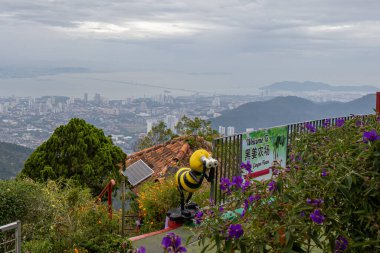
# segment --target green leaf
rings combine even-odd
[[[231,239],[225,241],[225,246],[226,252],[231,252],[232,246],[233,244]]]
[[[346,178],[348,189],[351,189],[352,183],[352,178],[349,174],[347,177],[346,175]]]
[[[211,245],[209,244],[207,245],[202,249],[201,253],[202,253],[206,252],[207,248]]]

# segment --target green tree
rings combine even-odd
[[[186,116],[183,116],[176,126],[177,133],[180,135],[196,135],[202,137],[206,140],[208,141],[212,141],[212,139],[218,136],[218,135],[217,131],[212,129],[210,121],[203,120],[197,117],[194,118],[194,120],[191,119]]]
[[[159,124],[152,127],[152,130],[149,131],[147,135],[140,139],[137,144],[135,149],[137,151],[163,143],[170,140],[175,136],[173,132],[169,129],[168,129],[166,125],[162,120]]]
[[[42,181],[46,181],[49,179],[55,180],[61,178],[76,180],[90,188],[94,194],[99,193],[109,179],[119,177],[119,164],[125,160],[126,154],[118,147],[113,144],[111,138],[105,136],[103,131],[88,123],[81,119],[73,118],[67,125],[61,126],[56,129],[50,138],[36,149],[25,163],[22,173],[23,174],[35,180]]]

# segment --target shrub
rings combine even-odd
[[[326,123],[322,129],[309,129],[308,133],[298,135],[290,148],[288,168],[272,168],[275,176],[267,182],[255,182],[248,184],[238,177],[231,181],[227,179],[221,179],[221,190],[226,194],[227,202],[222,208],[214,206],[198,215],[201,224],[197,230],[205,249],[209,247],[204,238],[211,239],[211,246],[216,247],[218,252],[231,252],[234,248],[246,252],[344,252],[348,249],[352,252],[378,252],[380,245],[379,229],[380,219],[380,136],[380,126],[375,117],[364,119],[358,117],[348,122],[341,122],[333,127]]]
[[[139,190],[138,197],[137,201],[139,205],[139,209],[140,213],[143,218],[143,223],[141,229],[142,232],[148,232],[164,228],[164,223],[167,211],[171,208],[177,207],[180,202],[180,197],[177,189],[173,177],[173,179],[168,179],[160,183],[156,182],[148,182],[143,184]]]
[[[176,208],[180,206],[180,195],[173,176],[173,178],[167,178],[161,183],[148,182],[143,184],[139,190],[137,201],[139,206],[139,211],[143,218],[143,222],[141,230],[143,232],[148,232],[163,228],[166,215],[169,209]],[[202,206],[208,204],[209,192],[208,190],[209,186],[205,183],[203,187],[193,195],[191,201],[195,201],[198,205]]]
[[[29,253],[35,252],[44,253],[48,253],[52,252],[53,248],[53,247],[52,243],[48,240],[29,240],[31,241],[27,241],[23,242],[22,246],[23,250],[22,252]]]
[[[45,223],[51,223],[52,217],[52,210],[51,210],[48,196],[44,192],[44,188],[42,184],[36,183],[31,180],[25,179],[27,180],[0,180],[0,224],[3,225],[20,219],[24,225],[23,230],[30,231],[29,235],[32,238],[35,233],[46,232],[44,231]]]
[[[96,205],[88,187],[84,188],[77,186],[70,181],[64,183],[52,181],[48,181],[46,185],[26,179],[18,179],[20,180],[0,181],[0,218],[2,223],[12,222],[18,219],[22,221],[23,252],[35,253],[46,252],[73,252],[75,248],[80,252],[113,252],[118,250],[122,252],[121,244],[123,241],[118,234],[119,224],[120,218],[115,214],[112,220],[109,219],[107,207],[103,205]],[[127,249],[131,248],[130,244],[126,243]]]
[[[98,235],[90,239],[86,242],[85,242],[81,245],[89,252],[94,253],[115,252],[128,252],[125,250],[131,249],[133,248],[131,242],[124,239],[117,235],[110,234],[106,234],[104,235]]]

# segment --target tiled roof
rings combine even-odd
[[[195,142],[198,148],[203,148],[210,152],[212,147],[211,144],[200,137],[188,136],[182,136],[173,139],[165,143],[154,146],[140,151],[132,154],[127,157],[126,164],[126,168],[127,168],[134,163],[140,159],[144,161],[154,172],[152,176],[147,180],[154,180],[165,175],[168,167],[189,167],[189,159],[193,151],[188,143],[188,138],[195,138]]]

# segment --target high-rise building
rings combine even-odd
[[[235,127],[232,126],[228,126],[227,129],[227,136],[230,136],[235,134]]]
[[[88,93],[84,93],[84,102],[87,103],[88,101]]]
[[[177,131],[175,130],[175,126],[176,126],[178,122],[178,118],[175,116],[171,115],[167,115],[164,122],[165,122],[166,125],[168,129],[169,129],[173,132]]]
[[[212,102],[212,106],[215,107],[219,107],[220,105],[220,98],[219,97],[215,97]]]
[[[157,120],[153,119],[148,119],[146,120],[147,128],[147,133],[148,133],[152,130],[153,126],[157,123]]]
[[[101,97],[99,93],[96,93],[94,96],[94,102],[98,104],[99,104],[103,101],[101,101]]]
[[[226,128],[223,126],[219,126],[218,133],[223,136],[225,136],[226,132]]]
[[[246,132],[253,132],[254,130],[254,128],[246,128]]]

